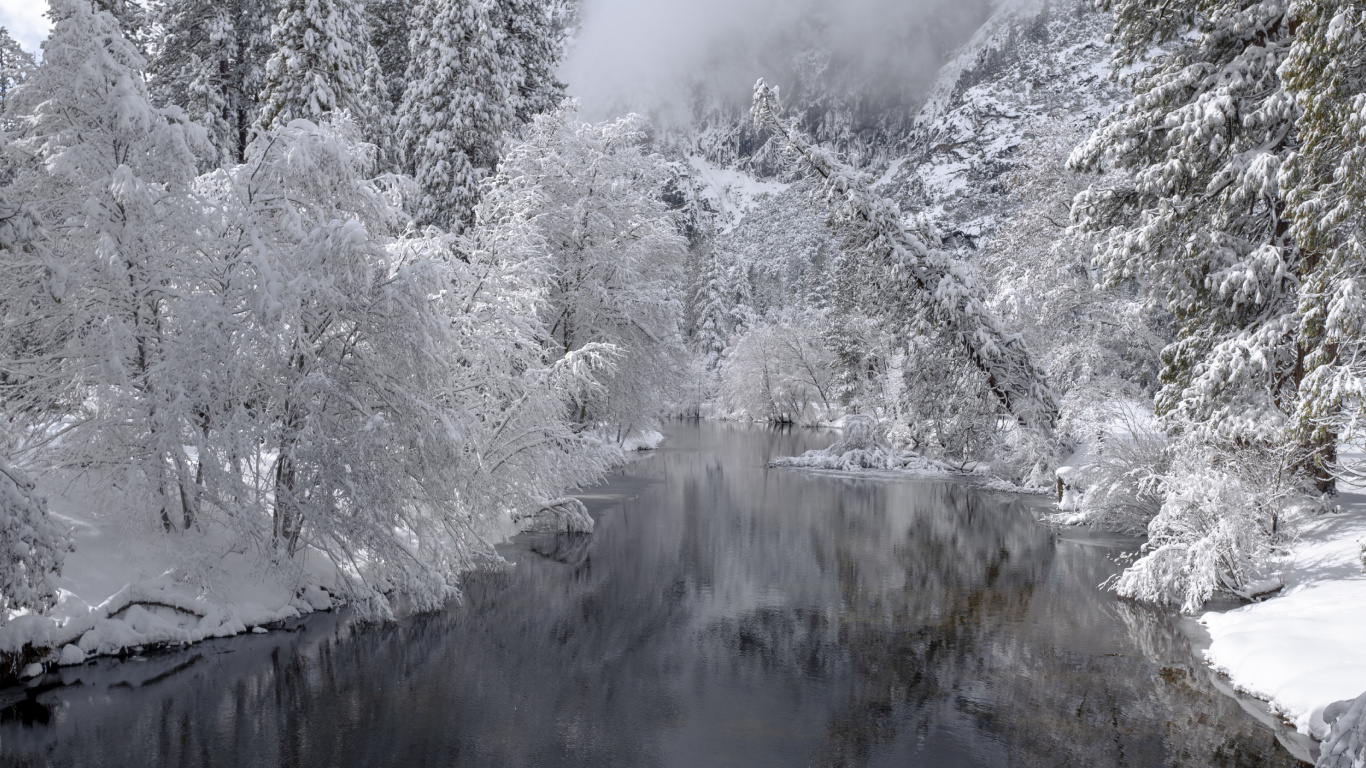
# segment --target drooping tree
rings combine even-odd
[[[845,310],[856,309],[861,316],[877,318],[877,323],[901,344],[923,334],[942,339],[945,347],[976,371],[1002,412],[1028,427],[1050,433],[1057,420],[1058,410],[1054,394],[1041,369],[1035,364],[1019,335],[1008,332],[987,305],[985,292],[966,265],[935,245],[936,239],[924,229],[907,227],[895,202],[877,197],[860,175],[829,152],[816,146],[792,123],[779,118],[778,92],[761,81],[756,84],[752,114],[756,123],[778,134],[809,170],[817,185],[812,199],[826,210],[830,228],[844,239],[841,281],[846,285]]]
[[[196,173],[192,143],[202,143],[202,133],[178,108],[154,109],[142,75],[143,59],[108,12],[95,11],[87,0],[52,0],[53,33],[44,44],[43,64],[11,97],[10,111],[17,119],[14,192],[44,223],[49,236],[41,252],[7,249],[19,261],[0,290],[5,322],[17,343],[4,346],[5,407],[27,449],[45,448],[54,464],[102,472],[120,479],[123,499],[152,513],[168,530],[192,523],[191,509],[184,504],[192,459],[183,448],[202,394],[182,365],[182,347],[193,324],[182,310],[198,288],[200,211],[189,190]]]
[[[527,217],[544,246],[543,274],[547,290],[546,323],[556,357],[607,344],[621,355],[610,375],[602,379],[604,391],[583,399],[577,416],[582,426],[603,425],[623,437],[654,425],[681,376],[681,275],[685,244],[673,217],[660,198],[668,177],[665,160],[645,148],[639,118],[632,116],[596,125],[580,123],[569,108],[534,118],[525,140],[510,148],[488,190],[489,204],[498,217]]]

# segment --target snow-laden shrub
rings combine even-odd
[[[70,550],[69,540],[65,532],[49,518],[45,499],[35,491],[34,483],[24,474],[0,458],[0,624],[4,624],[11,613],[20,608],[43,612],[56,603],[55,578],[60,572],[66,552]]]
[[[1316,768],[1366,768],[1366,693],[1353,700],[1340,701],[1329,705],[1323,713],[1324,720],[1331,725],[1330,736],[1322,743]]]
[[[769,466],[856,472],[862,470],[909,470],[927,474],[944,475],[951,471],[947,465],[926,458],[910,450],[898,450],[889,445],[887,424],[867,415],[852,415],[845,419],[842,439],[825,449],[808,451],[799,457],[782,457],[770,461]]]
[[[1285,452],[1244,447],[1214,446],[1186,439],[1173,448],[1171,468],[1160,478],[1161,508],[1147,527],[1148,539],[1135,562],[1108,583],[1117,594],[1142,601],[1179,607],[1183,612],[1194,612],[1217,592],[1224,591],[1247,597],[1271,590],[1279,583],[1271,570],[1289,533],[1284,518],[1305,496],[1301,478],[1296,477]]]
[[[1161,480],[1171,464],[1167,437],[1153,421],[1150,414],[1129,403],[1092,409],[1091,419],[1100,424],[1098,436],[1085,443],[1086,458],[1077,465],[1057,474],[1067,487],[1059,505],[1065,512],[1056,519],[1065,524],[1084,524],[1124,533],[1142,533],[1162,508]]]

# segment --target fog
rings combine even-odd
[[[560,74],[589,115],[599,117],[629,109],[682,117],[696,85],[703,85],[710,96],[730,101],[747,100],[755,80],[761,76],[780,85],[796,71],[819,75],[838,70],[868,86],[901,93],[922,92],[947,53],[967,38],[982,21],[993,0],[584,0],[583,25]]]

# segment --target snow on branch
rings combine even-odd
[[[928,244],[926,233],[906,228],[896,202],[876,196],[862,176],[830,152],[815,145],[793,122],[784,122],[779,116],[778,89],[760,80],[756,83],[751,115],[757,125],[772,130],[785,140],[789,151],[803,161],[819,183],[812,197],[828,210],[830,227],[849,237],[849,254],[863,261],[859,266],[869,273],[867,300],[877,312],[890,318],[901,317],[903,328],[911,328],[928,319],[930,328],[948,338],[981,373],[1002,408],[1024,426],[1051,432],[1058,419],[1056,396],[1018,334],[1008,333],[987,304],[985,289],[974,279],[966,265],[946,252]],[[922,303],[928,308],[929,318],[907,314],[909,309]]]

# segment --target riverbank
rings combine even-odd
[[[1362,549],[1366,544],[1366,493],[1356,490],[1341,494],[1338,512],[1321,515],[1305,521],[1282,576],[1285,585],[1275,597],[1223,612],[1207,612],[1199,618],[1211,635],[1211,643],[1205,655],[1212,667],[1227,675],[1237,689],[1267,701],[1271,712],[1285,719],[1300,732],[1321,740],[1327,736],[1329,727],[1323,718],[1324,708],[1337,701],[1356,698],[1366,692],[1366,566]]]
[[[317,611],[329,611],[343,605],[344,584],[335,563],[318,551],[306,550],[300,561],[282,568],[241,544],[231,531],[197,528],[168,537],[144,527],[155,524],[103,511],[89,479],[60,480],[49,477],[39,490],[48,498],[51,517],[69,531],[74,550],[67,555],[58,583],[58,604],[45,615],[21,614],[0,625],[0,686],[60,668],[74,666],[100,656],[126,656],[157,648],[182,647],[209,639],[264,632]],[[657,448],[667,439],[661,431],[650,430],[620,441],[623,463]],[[510,520],[503,532],[505,539],[520,531]]]
[[[68,554],[58,581],[58,604],[45,615],[19,614],[0,627],[0,683],[32,677],[50,669],[80,664],[93,657],[127,655],[159,647],[178,646],[250,632],[265,632],[269,626],[339,605],[338,573],[330,561],[316,553],[307,553],[297,567],[277,568],[254,552],[232,544],[236,539],[225,530],[193,530],[169,537],[141,530],[140,523],[103,511],[83,479],[57,483],[50,480],[41,490],[48,497],[51,517],[69,531],[74,550]]]

